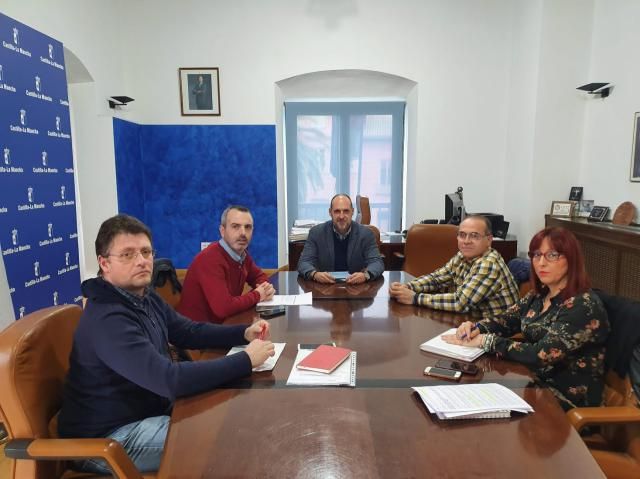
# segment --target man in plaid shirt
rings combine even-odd
[[[406,284],[395,282],[390,285],[390,295],[401,303],[418,305],[440,310],[463,313],[470,313],[475,316],[490,317],[498,315],[517,302],[519,295],[518,287],[501,255],[491,247],[492,238],[491,225],[486,217],[479,215],[470,215],[460,225],[457,235],[459,252],[441,268],[432,273],[418,278]]]

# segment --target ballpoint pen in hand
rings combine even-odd
[[[476,322],[471,329],[471,331],[475,331],[473,330],[478,329],[478,325]],[[465,332],[461,337],[460,339],[463,340],[467,338],[467,334]]]
[[[264,322],[261,326],[261,328],[258,339],[263,340],[265,339],[265,336],[267,327],[265,323]]]

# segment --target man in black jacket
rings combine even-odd
[[[59,423],[60,437],[109,437],[119,441],[141,472],[158,470],[168,428],[170,411],[175,399],[213,389],[226,382],[251,374],[252,369],[274,354],[272,342],[258,339],[263,331],[268,334],[268,322],[260,321],[252,325],[224,326],[192,322],[177,313],[149,288],[152,274],[154,253],[149,229],[137,219],[123,214],[107,220],[102,224],[95,242],[99,268],[98,278],[86,280],[81,288],[88,301],[75,334]],[[182,348],[223,348],[249,343],[244,352],[214,360],[191,362],[173,362],[169,350],[169,343]],[[76,463],[78,469],[89,472],[110,473],[103,460],[87,460]]]
[[[372,232],[368,228],[352,221],[352,217],[354,210],[350,197],[345,194],[337,194],[331,199],[329,211],[332,220],[313,227],[310,231],[298,264],[298,272],[303,278],[312,280],[322,283],[334,283],[335,279],[330,272],[346,272],[350,273],[346,279],[347,284],[358,284],[380,277],[384,270],[384,264],[380,255],[379,250]]]

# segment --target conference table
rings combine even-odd
[[[512,389],[532,406],[536,412],[504,419],[440,420],[430,414],[411,386],[455,384],[422,375],[425,367],[436,363],[439,356],[421,351],[418,345],[465,320],[465,316],[400,304],[389,298],[388,289],[390,282],[411,280],[410,274],[385,271],[383,278],[359,286],[321,285],[300,279],[295,273],[281,272],[270,278],[279,294],[297,294],[312,291],[313,306],[289,306],[285,315],[270,319],[271,340],[287,344],[273,371],[255,373],[214,391],[179,400],[175,403],[159,477],[379,478],[420,477],[605,477],[549,390],[534,387],[526,366],[484,355],[474,362],[481,370],[476,376],[464,375],[461,383],[494,382]],[[298,387],[285,385],[300,343],[331,342],[357,351],[356,387]],[[249,323],[259,318],[253,309],[228,319],[225,324]],[[227,351],[205,351],[204,358],[222,357]]]

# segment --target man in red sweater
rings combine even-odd
[[[236,205],[229,207],[223,212],[219,229],[221,237],[220,241],[211,244],[196,256],[189,268],[184,283],[180,303],[177,309],[179,313],[195,321],[202,322],[222,323],[225,318],[253,307],[259,302],[271,299],[276,289],[268,282],[266,274],[257,267],[247,251],[253,232],[253,218],[248,208]],[[254,289],[242,295],[245,283],[249,284]]]

